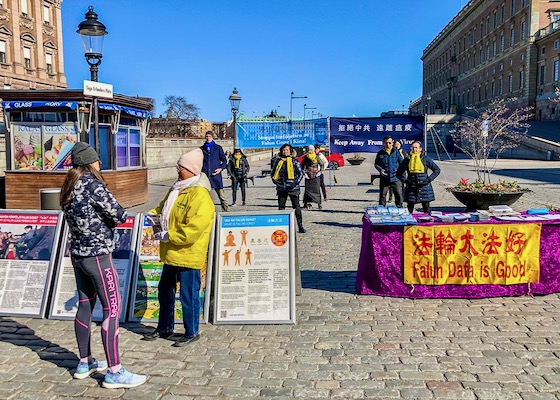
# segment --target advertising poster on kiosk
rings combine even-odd
[[[129,312],[129,321],[157,321],[159,315],[158,286],[163,267],[159,257],[159,240],[153,238],[158,229],[151,225],[148,217],[142,213],[142,225],[140,230],[137,250],[138,258],[134,271],[133,284],[131,296],[131,304]],[[201,287],[199,292],[200,298],[200,322],[208,324],[211,280],[212,274],[214,231],[214,227],[211,232],[206,267],[201,270]],[[177,289],[175,303],[175,322],[182,322],[182,309],[179,297],[179,291]]]
[[[59,240],[62,220],[61,214],[56,211],[34,211],[0,210],[0,315],[43,317],[45,312]]]
[[[294,212],[279,211],[272,213],[219,213],[217,222],[216,267],[216,276],[214,306],[214,323],[219,324],[232,324],[295,323],[295,235]]]
[[[135,216],[128,216],[126,221],[116,227],[114,239],[115,243],[115,249],[113,253],[113,263],[119,278],[118,286],[121,299],[121,308],[119,318],[120,323],[125,321],[133,268],[135,261],[135,250],[139,215]],[[68,227],[65,223],[63,236],[64,240],[62,245],[63,251],[59,259],[55,281],[53,298],[50,309],[49,318],[56,319],[74,319],[78,306],[78,295],[75,278],[74,269],[71,262],[68,234]],[[93,312],[92,321],[103,321],[103,314],[101,303],[97,301]]]

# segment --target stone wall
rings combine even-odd
[[[146,153],[146,157],[148,172],[148,183],[158,182],[176,179],[177,175],[175,164],[182,154],[191,150],[199,147],[204,143],[204,139],[173,139],[151,138],[147,140]],[[271,157],[271,150],[265,150],[254,152],[245,152],[250,163],[260,160],[269,160]],[[215,141],[224,148],[224,151],[232,151],[233,147],[232,140],[220,140]]]

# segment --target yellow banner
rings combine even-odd
[[[527,224],[478,224],[411,226],[405,227],[404,236],[404,282],[410,284],[438,285],[445,284],[498,284],[507,285],[539,281],[540,265],[539,261],[541,224],[533,223]]]

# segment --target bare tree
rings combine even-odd
[[[181,96],[175,96],[171,95],[164,98],[164,104],[167,108],[166,109],[166,114],[168,118],[174,118],[183,120],[192,121],[199,118],[199,108],[195,104],[189,103],[185,97]]]
[[[498,158],[505,150],[517,147],[520,143],[522,137],[527,133],[529,126],[526,122],[532,115],[532,107],[519,107],[509,106],[517,99],[497,99],[491,102],[489,106],[475,116],[469,117],[455,123],[455,129],[451,131],[456,147],[472,158],[475,171],[477,175],[477,182],[485,184],[490,183],[490,176]],[[489,157],[493,157],[493,164],[488,163]]]

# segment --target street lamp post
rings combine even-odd
[[[292,93],[291,91],[290,106],[290,110],[289,117],[290,123],[292,120],[292,105],[293,99],[300,99],[307,98],[307,96],[295,96],[293,91]]]
[[[105,25],[98,20],[98,14],[94,12],[93,6],[89,6],[88,11],[85,15],[85,20],[80,23],[76,32],[80,35],[84,49],[84,53],[86,60],[90,67],[91,81],[98,82],[98,68],[101,63],[103,42],[104,36],[108,34]],[[94,147],[98,154],[100,154],[99,125],[98,102],[97,96],[92,96],[92,107],[94,127]]]
[[[304,105],[303,119],[305,122],[306,116],[306,111],[309,110],[315,110],[318,108],[314,107],[307,107],[307,106],[305,103]]]
[[[230,94],[229,99],[231,106],[231,111],[233,115],[233,139],[234,149],[237,148],[237,134],[236,123],[237,115],[239,111],[239,107],[241,99],[236,88],[234,88],[231,95]]]

